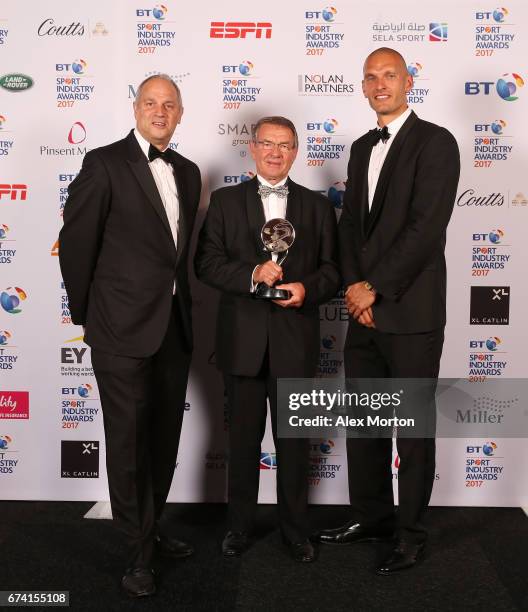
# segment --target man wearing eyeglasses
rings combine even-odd
[[[228,490],[230,529],[221,545],[225,557],[238,557],[249,547],[257,504],[259,480],[260,446],[265,430],[268,398],[270,403],[272,426],[277,458],[277,496],[280,526],[283,538],[295,560],[303,563],[315,561],[315,552],[308,538],[307,512],[309,449],[308,439],[277,438],[277,378],[314,377],[319,353],[319,306],[335,295],[340,283],[337,261],[335,213],[329,201],[321,195],[293,182],[288,175],[298,151],[298,137],[293,123],[284,117],[265,117],[258,121],[252,131],[251,154],[256,164],[256,176],[247,182],[213,191],[205,222],[201,231],[195,262],[196,274],[200,280],[221,292],[217,321],[216,344],[217,365],[224,375],[229,407],[229,443]],[[267,221],[280,218],[289,220],[297,235],[282,266],[262,248],[261,231]],[[273,301],[255,298],[254,293],[259,283],[289,290],[290,299]]]

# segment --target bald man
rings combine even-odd
[[[446,318],[446,267],[444,253],[447,227],[453,208],[460,170],[459,151],[455,139],[446,129],[420,119],[408,106],[406,96],[414,84],[402,55],[390,48],[379,48],[369,55],[364,63],[362,89],[377,117],[377,127],[352,143],[343,211],[339,225],[341,270],[346,290],[346,303],[350,318],[345,347],[346,378],[430,378],[430,402],[422,407],[434,416],[434,391],[439,371]],[[398,438],[396,443],[400,462],[398,478],[399,509],[395,511],[392,484],[392,438],[347,439],[351,521],[339,528],[319,532],[321,543],[346,544],[395,538],[391,552],[376,569],[378,574],[389,575],[414,565],[422,558],[427,534],[422,518],[431,497],[435,471],[435,439],[431,438]]]

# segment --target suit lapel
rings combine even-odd
[[[133,173],[138,181],[148,200],[158,215],[162,223],[169,235],[172,243],[174,243],[168,219],[152,173],[149,167],[148,162],[139,145],[132,130],[127,138],[127,141],[129,153],[127,161]]]
[[[253,239],[259,259],[264,261],[270,257],[264,249],[261,237],[261,232],[262,228],[265,223],[265,216],[262,201],[258,193],[258,180],[256,176],[246,183],[246,209],[250,233]]]
[[[360,202],[360,208],[359,212],[360,218],[360,226],[364,237],[366,236],[369,217],[368,190],[368,170],[372,148],[369,138],[364,140],[357,154],[358,162],[357,175],[357,184],[352,187],[356,194],[355,201]]]
[[[178,235],[177,240],[177,262],[179,261],[189,237],[189,228],[191,227],[190,218],[190,212],[188,208],[189,200],[187,190],[187,185],[185,173],[181,163],[174,152],[171,152],[172,164],[174,171],[174,175],[177,188],[179,208]]]
[[[302,225],[302,199],[300,191],[297,184],[290,179],[289,178],[287,183],[289,190],[287,202],[286,218],[292,225],[296,233],[296,239],[289,250],[287,259],[284,261],[286,266],[291,255],[299,245],[299,235],[298,233]]]
[[[367,237],[372,231],[376,221],[383,207],[388,186],[396,163],[399,158],[402,148],[409,133],[417,120],[416,114],[412,112],[398,132],[383,164],[377,184],[369,217],[367,227]]]

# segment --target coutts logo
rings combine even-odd
[[[32,87],[34,83],[33,79],[27,75],[14,73],[10,73],[0,77],[0,87],[8,91],[12,92],[23,91],[28,89]]]
[[[56,24],[53,18],[46,18],[40,25],[37,31],[39,36],[83,36],[85,32],[84,25],[78,22],[72,22],[66,25],[60,25]]]
[[[462,207],[462,206],[471,207],[498,207],[503,206],[505,199],[504,195],[499,192],[494,192],[484,195],[475,195],[476,193],[475,189],[470,188],[461,193],[457,200],[457,206]]]

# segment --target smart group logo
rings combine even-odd
[[[0,331],[0,370],[5,371],[14,371],[17,366],[18,358],[19,357],[17,348],[14,342],[13,335],[10,331],[5,329]]]
[[[508,365],[508,361],[505,358],[506,353],[503,342],[499,336],[491,336],[486,339],[471,339],[469,342],[469,355],[468,378],[470,382],[483,382],[491,378],[495,378],[504,374]]]
[[[524,86],[524,79],[520,74],[512,72],[503,74],[496,81],[465,82],[465,95],[482,95],[489,96],[494,89],[501,100],[510,102],[518,100],[520,91]]]
[[[18,314],[22,312],[22,303],[27,299],[28,295],[22,288],[16,287],[8,287],[0,293],[0,305],[3,310],[9,314]]]
[[[407,95],[407,100],[409,104],[422,104],[428,96],[430,92],[430,88],[425,86],[429,80],[425,71],[423,63],[415,61],[409,64],[407,67],[408,72],[413,78],[414,85]]]
[[[302,96],[328,96],[349,97],[354,93],[355,89],[354,83],[345,77],[343,73],[306,73],[298,75],[298,93]]]
[[[335,181],[329,188],[327,192],[327,196],[330,201],[333,205],[337,212],[343,209],[343,200],[346,188],[346,185],[344,181]]]
[[[19,464],[18,451],[16,450],[13,436],[9,434],[0,434],[0,476],[5,475],[13,475]]]
[[[349,318],[348,312],[345,303],[344,294],[344,290],[340,289],[337,295],[319,309],[320,321],[333,322],[347,322]]]
[[[263,40],[272,38],[272,23],[268,21],[260,21],[256,22],[244,21],[214,21],[210,23],[209,37],[215,39],[261,39]]]
[[[88,349],[83,341],[83,336],[68,339],[60,349],[60,357],[61,367],[60,372],[62,376],[87,377],[93,377],[94,375],[89,356]]]
[[[423,23],[412,21],[407,22],[403,21],[397,22],[387,21],[385,22],[375,22],[371,28],[371,32],[372,42],[379,43],[423,43],[430,39],[431,33],[428,39],[427,31],[431,32],[432,26],[440,26],[445,25],[445,34],[447,40],[447,24],[429,23],[427,22]],[[436,27],[432,28],[436,31]]]
[[[6,116],[1,114],[0,115],[0,158],[7,157],[12,150],[14,142],[14,140],[8,138],[7,136],[10,132]]]
[[[60,400],[61,412],[61,428],[66,429],[77,429],[87,423],[93,423],[98,415],[100,408],[100,401],[92,384],[86,382],[75,386],[61,388],[61,396]]]
[[[503,457],[496,456],[498,445],[494,441],[488,440],[475,444],[471,443],[466,446],[465,471],[466,488],[480,488],[492,482],[498,481],[502,476],[504,472]]]
[[[471,276],[475,276],[484,277],[505,270],[511,260],[510,245],[505,242],[505,234],[503,230],[499,228],[495,228],[490,231],[472,234]]]
[[[70,126],[69,131],[66,127],[64,130],[64,143],[75,146],[58,146],[54,142],[55,146],[47,145],[40,145],[39,151],[41,156],[64,157],[74,157],[79,156],[83,157],[90,149],[86,146],[78,146],[82,143],[84,143],[87,137],[87,131],[85,125],[80,121],[76,121]]]
[[[309,10],[305,11],[304,37],[305,41],[305,54],[308,56],[322,56],[325,51],[338,49],[343,43],[345,36],[343,24],[337,20],[338,10],[332,6],[328,6],[317,10]]]
[[[4,75],[0,77],[0,87],[9,92],[17,92],[26,91],[32,87],[34,83],[33,79],[29,76],[24,74],[18,73],[10,73]]]
[[[68,196],[68,187],[70,183],[74,180],[78,173],[71,173],[59,173],[58,176],[59,210],[59,214],[62,218],[65,203],[66,203]],[[57,246],[58,249],[58,243]]]
[[[221,85],[222,89],[222,100],[224,110],[235,110],[240,109],[242,105],[249,103],[255,103],[262,93],[262,87],[256,86],[259,78],[255,76],[255,66],[253,62],[249,60],[244,60],[238,64],[222,65],[222,81]]]
[[[150,8],[138,8],[135,12],[137,21],[136,24],[136,33],[137,49],[138,53],[147,54],[154,54],[156,50],[161,48],[166,49],[170,48],[175,42],[175,22],[168,19],[169,14],[169,10],[165,4],[157,4]]]
[[[61,440],[61,478],[99,478],[99,441]]]
[[[260,457],[260,470],[277,470],[277,462],[276,453],[261,452]]]
[[[217,127],[217,135],[228,139],[231,146],[239,148],[240,157],[247,157],[247,148],[251,140],[251,131],[254,124],[246,123],[219,123]]]
[[[337,337],[331,333],[327,333],[321,337],[321,345],[316,377],[321,378],[333,378],[342,374],[343,362],[342,351],[339,349]]]
[[[255,176],[255,172],[248,171],[241,174],[233,175],[224,175],[224,184],[228,184],[232,185],[237,184],[251,180]]]
[[[323,166],[326,160],[339,160],[344,153],[346,145],[341,143],[344,135],[338,132],[339,123],[337,119],[329,117],[317,122],[308,122],[306,125],[306,152],[307,166]]]
[[[456,201],[458,207],[475,208],[475,210],[479,210],[483,207],[489,208],[502,207],[507,200],[506,195],[500,192],[480,193],[476,190],[472,188],[462,190]]]
[[[312,442],[310,445],[310,465],[308,478],[310,486],[317,487],[324,481],[335,479],[337,474],[341,471],[340,455],[335,454],[335,444],[333,440],[329,439],[321,440],[316,443]]]
[[[17,250],[15,247],[15,241],[10,233],[10,228],[5,224],[0,223],[0,265],[8,265],[14,263],[17,252]]]
[[[511,23],[507,23],[508,8],[500,7],[493,10],[479,11],[475,12],[475,55],[483,57],[491,56],[495,53],[510,49],[510,48],[516,37],[514,30],[515,26]]]
[[[510,290],[510,286],[471,286],[470,314],[470,325],[509,325]]]
[[[29,391],[0,391],[0,419],[19,420],[25,420],[29,419]]]
[[[445,22],[434,22],[429,24],[429,42],[448,42],[448,24]]]

